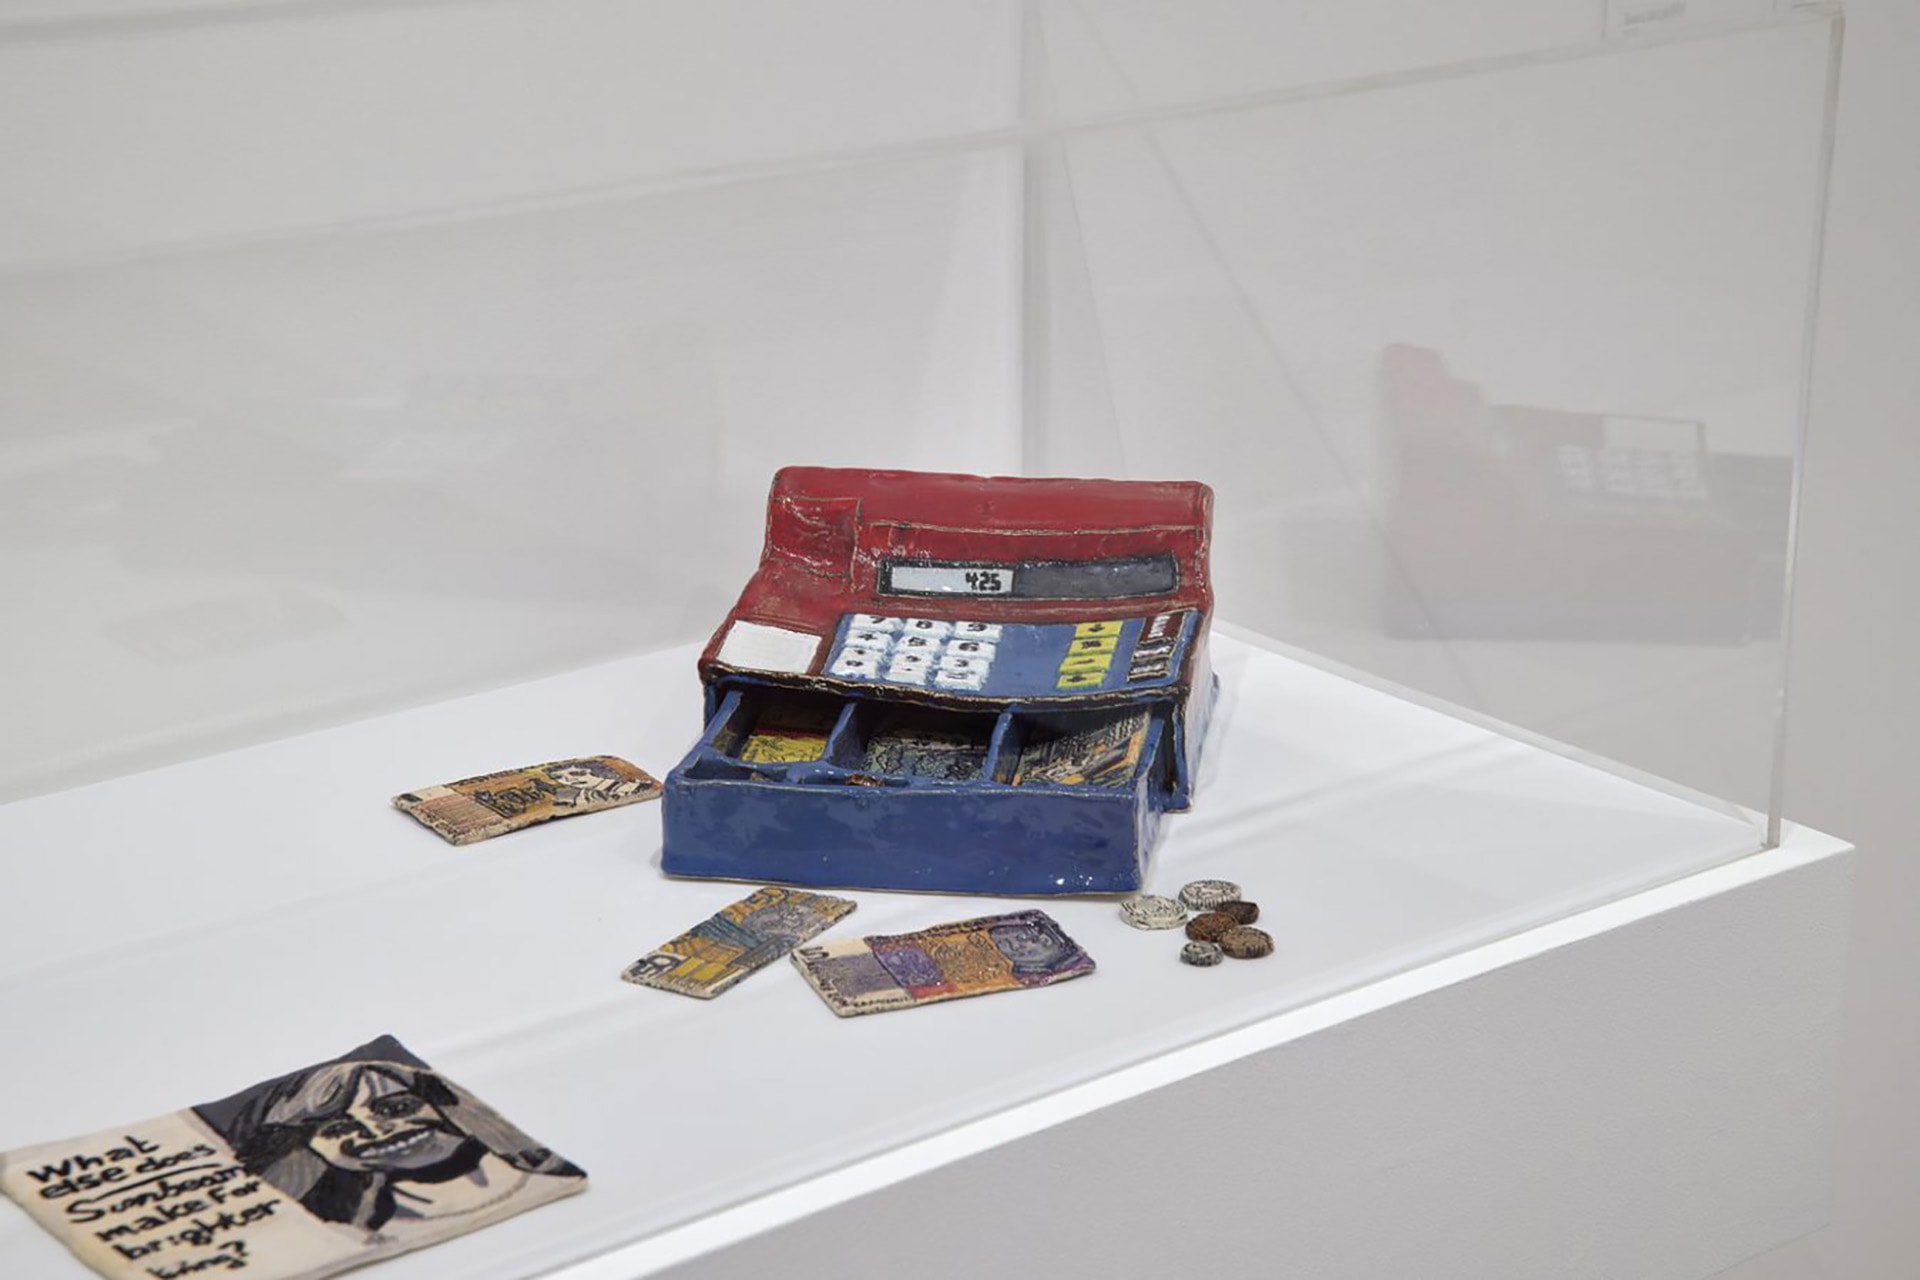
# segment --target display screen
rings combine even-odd
[[[898,564],[889,567],[889,589],[895,594],[938,595],[1012,595],[1015,569],[1011,567],[969,565]]]
[[[1027,599],[1114,599],[1169,594],[1178,587],[1178,570],[1172,555],[1164,554],[1085,561],[1033,561],[998,564],[977,562],[887,561],[881,567],[879,591],[891,595],[914,596],[1004,597]]]

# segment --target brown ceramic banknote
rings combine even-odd
[[[611,755],[557,761],[494,773],[394,796],[393,804],[453,844],[463,845],[555,819],[656,799],[661,793],[661,782],[630,763]]]
[[[1036,783],[1118,785],[1130,780],[1138,766],[1149,728],[1149,713],[1143,710],[1060,736],[1032,742],[1021,749],[1012,781],[1016,785]]]
[[[856,908],[852,900],[786,888],[766,887],[729,906],[633,963],[621,974],[625,981],[704,999],[715,998],[749,975],[819,934]]]
[[[1030,910],[945,924],[912,933],[846,939],[801,947],[793,953],[793,962],[836,1014],[846,1017],[1050,984],[1092,973],[1096,963],[1044,911]]]
[[[81,1260],[109,1280],[198,1279],[238,1272],[256,1280],[314,1280],[469,1232],[586,1188],[586,1173],[543,1146],[388,1035],[332,1060],[257,1084],[229,1097],[107,1130],[0,1155],[0,1189]]]

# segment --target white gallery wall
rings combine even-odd
[[[1920,633],[1920,595],[1914,587],[1920,528],[1911,482],[1920,460],[1920,167],[1914,156],[1920,109],[1920,7],[1907,0],[1853,0],[1850,6],[1829,218],[1813,420],[1806,455],[1789,704],[1788,812],[1808,824],[1844,834],[1859,845],[1855,928],[1840,1075],[1838,1163],[1833,1226],[1811,1241],[1729,1274],[1728,1280],[1899,1280],[1920,1273],[1920,1221],[1913,1212],[1913,1189],[1920,1184],[1920,1110],[1912,1085],[1920,1073],[1920,939],[1913,927],[1913,904],[1920,899],[1920,854],[1910,807],[1912,744],[1920,706],[1910,638]]]

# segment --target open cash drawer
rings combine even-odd
[[[1008,479],[791,468],[776,477],[761,568],[701,660],[707,707],[706,731],[666,781],[663,867],[669,874],[810,885],[1021,895],[1130,892],[1140,889],[1162,812],[1186,807],[1215,686],[1206,662],[1208,490],[1195,484]]]

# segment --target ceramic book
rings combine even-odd
[[[315,1280],[460,1235],[584,1189],[586,1173],[533,1139],[388,1036],[334,1059],[262,1082],[222,1100],[0,1155],[0,1188],[87,1265],[109,1280],[168,1280],[242,1272],[252,1280]]]

